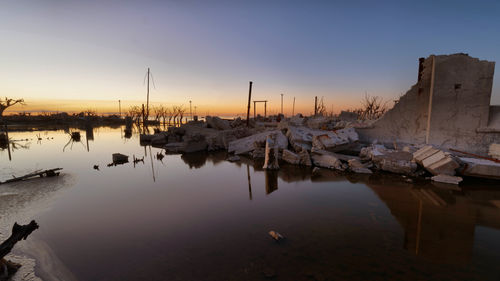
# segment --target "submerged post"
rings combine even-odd
[[[248,128],[249,125],[249,116],[250,108],[251,98],[252,86],[253,82],[251,80],[249,83],[249,89],[248,102],[247,113],[247,117],[246,124]]]

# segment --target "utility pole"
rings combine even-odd
[[[285,94],[281,94],[281,114],[284,115],[283,110],[283,95]]]
[[[146,117],[145,120],[146,118],[146,122],[149,117],[149,89],[150,73],[150,69],[148,66],[147,79],[147,100],[146,111],[145,115]]]
[[[119,104],[119,116],[121,119],[122,114],[121,116],[121,100],[118,100]]]
[[[190,110],[191,120],[193,120],[192,107],[192,101],[191,100],[189,101],[190,105]]]
[[[294,96],[293,102],[292,115],[293,116],[294,116],[295,102],[295,98]]]
[[[314,111],[314,115],[316,118],[317,112],[317,96],[315,96],[315,100]]]
[[[249,83],[249,94],[248,99],[247,116],[247,121],[246,119],[247,123],[247,128],[249,125],[249,118],[250,108],[251,98],[252,86],[253,82],[251,80]]]

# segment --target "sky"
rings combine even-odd
[[[378,96],[390,101],[404,93],[417,81],[418,58],[436,54],[467,53],[474,57],[491,61],[500,61],[500,1],[424,1],[298,1],[288,0],[217,1],[87,0],[0,0],[0,96],[24,98],[28,105],[12,107],[13,111],[74,111],[91,108],[101,113],[118,111],[118,99],[123,101],[122,108],[146,102],[145,76],[148,66],[152,71],[154,83],[151,88],[150,99],[154,104],[174,105],[197,106],[198,114],[239,115],[246,113],[249,81],[253,81],[252,100],[268,100],[268,113],[279,113],[281,94],[284,94],[284,111],[290,115],[294,96],[296,100],[295,112],[312,113],[314,106],[314,96],[323,97],[327,109],[335,111],[358,107],[365,93]],[[491,104],[500,104],[500,74],[496,74]]]

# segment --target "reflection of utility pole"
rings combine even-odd
[[[248,179],[249,195],[249,199],[252,200],[252,196],[251,181],[249,169],[249,165],[247,163],[247,175]]]
[[[192,107],[192,101],[191,100],[189,101],[190,105],[190,112],[191,120],[193,120]]]
[[[417,230],[415,252],[417,256],[419,252],[420,236],[421,229],[422,213],[422,200],[419,200],[419,210],[418,215]]]
[[[281,94],[281,113],[283,116],[283,95],[285,94]]]
[[[153,160],[151,149],[151,146],[149,146],[150,162],[151,160],[152,174],[153,180],[155,183],[155,176]]]

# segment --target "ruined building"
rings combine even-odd
[[[500,106],[491,106],[490,101],[492,89],[495,63],[470,57],[466,54],[430,56],[419,60],[418,82],[380,119],[375,122],[372,127],[358,130],[361,140],[369,142],[376,140],[383,143],[431,144],[446,148],[452,148],[474,153],[486,154],[491,143],[500,143]]]

